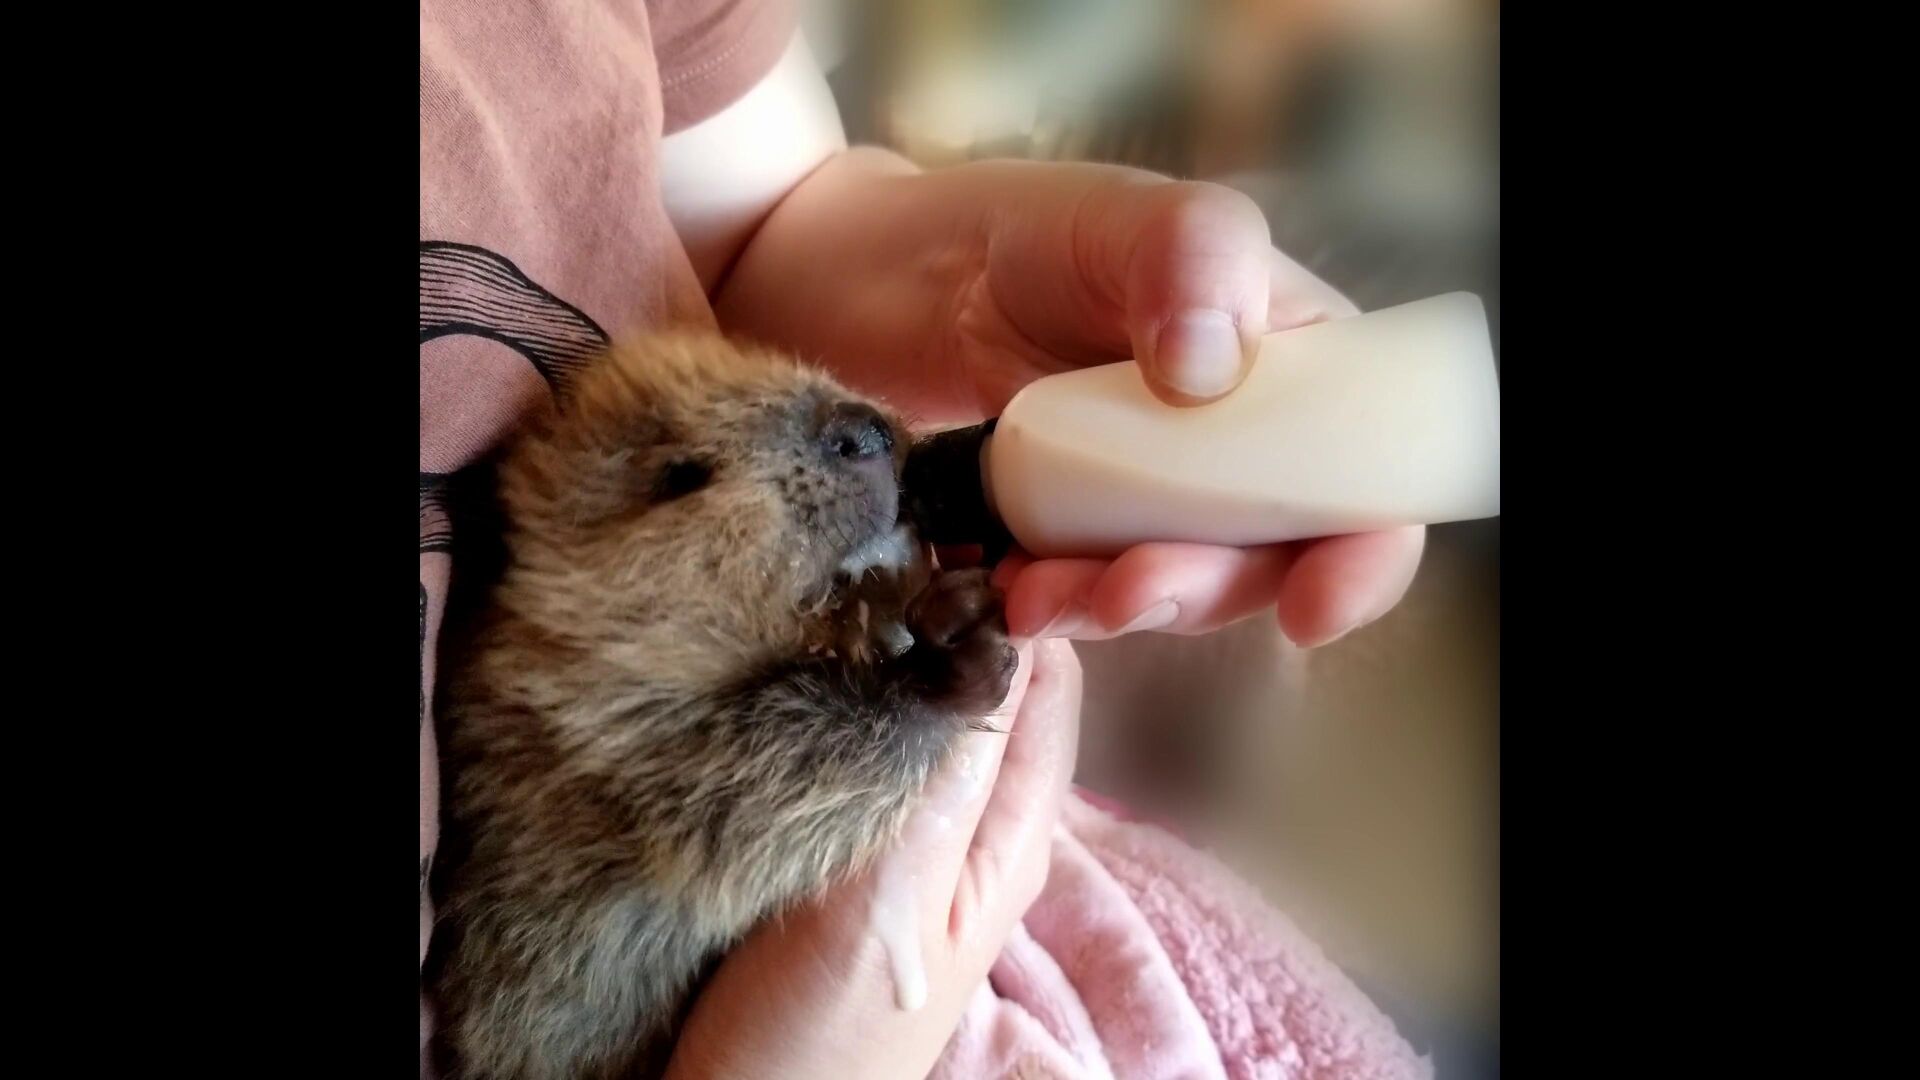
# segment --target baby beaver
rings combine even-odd
[[[504,563],[483,602],[448,638],[443,700],[446,834],[437,871],[441,918],[428,971],[440,1013],[438,1056],[449,1080],[622,1078],[659,1072],[697,980],[755,923],[860,868],[894,837],[910,803],[953,742],[1004,699],[1016,666],[997,595],[982,570],[938,572],[899,507],[907,438],[884,412],[815,370],[711,335],[661,337],[616,350],[583,374],[565,401],[528,423],[500,458],[496,502]]]

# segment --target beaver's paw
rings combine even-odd
[[[1004,701],[1019,660],[1008,639],[1001,592],[991,584],[986,569],[971,569],[941,573],[907,606],[907,624],[915,643],[906,660],[912,664],[920,687],[930,703],[981,716]]]

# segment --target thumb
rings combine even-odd
[[[1201,404],[1225,395],[1241,383],[1267,326],[1273,251],[1266,219],[1251,199],[1231,189],[1204,183],[1118,184],[1090,198],[1079,224],[1081,246],[1120,277],[1127,333],[1151,391],[1175,406]]]

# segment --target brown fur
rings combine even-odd
[[[661,1068],[687,998],[703,971],[756,922],[858,868],[894,835],[907,805],[955,737],[1004,697],[1014,665],[996,595],[978,570],[933,575],[917,540],[905,565],[845,574],[847,556],[894,531],[906,443],[865,428],[868,405],[818,372],[708,336],[658,338],[615,353],[583,375],[564,404],[532,422],[501,459],[499,491],[506,559],[499,582],[462,636],[450,637],[446,698],[447,835],[441,853],[442,915],[430,970],[439,1008],[443,1067],[457,1080],[644,1076]]]

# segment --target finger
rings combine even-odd
[[[1283,632],[1296,643],[1308,648],[1327,644],[1387,614],[1405,594],[1415,576],[1424,547],[1425,529],[1417,526],[1389,531],[1333,537],[1306,545],[1281,588],[1276,609]]]
[[[1011,373],[1015,384],[995,387],[986,396],[1003,402],[1020,383],[1045,370],[1122,360],[1129,352],[1140,364],[1150,391],[1171,405],[1198,405],[1229,392],[1244,376],[1262,334],[1272,325],[1293,326],[1355,311],[1346,299],[1272,247],[1270,229],[1256,203],[1240,192],[1215,184],[1175,181],[1129,168],[1087,166],[1011,172],[1015,165],[969,165],[977,177],[997,168],[1024,193],[1016,205],[996,206],[988,261],[995,303],[1008,317],[1007,326],[974,327],[975,332],[1003,333],[1005,349],[1039,366]],[[1268,310],[1277,301],[1281,310],[1277,323]]]
[[[976,827],[989,802],[1011,740],[1010,732],[1017,727],[1035,668],[1031,643],[1018,647],[1019,662],[1005,702],[982,720],[991,730],[962,732],[948,755],[929,778],[896,843],[883,860],[910,862],[923,900],[932,905],[945,904],[961,874]]]
[[[1005,611],[1010,634],[1018,638],[1051,637],[1071,637],[1085,629],[1085,603],[1094,586],[1110,564],[1103,559],[1049,559],[1037,561],[1021,561],[1011,570],[1005,570]]]
[[[1007,609],[1010,628],[1036,636],[1097,640],[1148,629],[1187,634],[1206,633],[1269,608],[1280,595],[1298,550],[1293,544],[1241,549],[1181,543],[1153,543],[1137,546],[1111,562],[1096,560],[1050,560],[1024,565],[1008,589]]]
[[[949,929],[953,899],[965,872],[974,833],[993,791],[1010,737],[996,733],[966,731],[929,779],[892,845],[880,855],[863,881],[870,931],[879,943],[900,1003],[911,1012],[925,1004],[930,991],[929,974],[947,970],[950,950]],[[1019,664],[1005,704],[987,720],[1000,729],[1015,726],[1029,687],[1033,666],[1030,646],[1020,649]]]
[[[1259,339],[1267,328],[1272,251],[1267,223],[1253,200],[1229,188],[1202,183],[1170,183],[1161,185],[1108,187],[1090,197],[1077,223],[1079,246],[1120,278],[1127,334],[1149,388],[1161,399],[1178,406],[1209,402],[1231,391],[1244,378]]]
[[[1072,776],[1077,747],[1082,689],[1081,668],[1069,642],[1051,640],[1034,643],[1034,671],[1005,751],[991,797],[973,833],[969,854],[954,892],[948,931],[957,946],[984,940],[996,948],[1044,885],[1055,821]]]
[[[1015,548],[1007,553],[993,569],[990,574],[990,582],[1004,593],[1027,566],[1031,565],[1034,560],[1022,550]],[[1010,631],[1017,637],[1024,636],[1013,630],[1010,622]]]
[[[1137,546],[1122,554],[1096,583],[1086,603],[1094,624],[1115,635],[1146,630],[1188,634],[1207,633],[1271,607],[1295,564],[1297,547],[1285,544],[1245,549],[1183,543],[1151,543]]]

